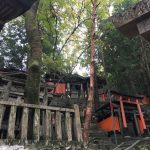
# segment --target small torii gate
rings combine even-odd
[[[125,10],[121,13],[115,14],[114,16],[110,17],[111,20],[117,29],[123,33],[125,35],[130,38],[135,37],[133,36],[139,35],[143,36],[146,40],[150,42],[150,0],[142,0],[134,6],[129,8],[130,9]]]

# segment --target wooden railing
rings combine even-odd
[[[10,142],[12,142],[17,139],[18,139],[22,142],[26,143],[29,139],[33,140],[36,143],[40,141],[40,140],[44,140],[47,144],[51,141],[54,140],[62,140],[71,141],[76,140],[74,141],[82,142],[82,133],[81,126],[79,109],[78,105],[73,105],[75,106],[71,109],[67,108],[53,107],[49,106],[39,105],[20,103],[8,101],[0,101],[0,135],[1,139],[6,139]]]

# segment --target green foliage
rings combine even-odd
[[[5,25],[5,27],[1,33],[0,34],[0,61],[0,67],[10,67],[20,69],[25,69],[27,58],[28,44],[26,38],[26,34],[24,26],[24,20],[21,18],[15,19],[17,20],[12,21]]]

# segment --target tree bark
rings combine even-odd
[[[95,46],[95,42],[94,38],[95,32],[96,16],[96,4],[97,0],[93,0],[92,2],[93,6],[92,17],[92,26],[90,38],[90,45],[91,49],[90,58],[90,91],[87,103],[85,118],[84,124],[83,127],[83,138],[84,146],[86,147],[88,143],[89,139],[89,132],[90,124],[91,120],[92,112],[94,97],[94,60]]]
[[[30,51],[28,56],[29,60],[28,65],[28,73],[25,90],[25,102],[28,103],[35,104],[39,104],[39,98],[40,80],[40,76],[41,70],[40,72],[41,66],[42,48],[41,40],[39,31],[38,27],[37,18],[37,13],[39,2],[38,0],[31,8],[28,12],[25,13],[25,24],[27,35],[28,40],[30,48]]]

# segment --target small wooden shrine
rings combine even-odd
[[[0,139],[8,141],[9,143],[13,143],[15,141],[19,141],[25,144],[29,141],[35,142],[35,143],[43,141],[47,144],[52,141],[56,140],[61,141],[61,140],[68,141],[75,141],[82,142],[82,132],[81,128],[80,115],[79,106],[76,104],[67,107],[62,105],[61,101],[59,107],[58,102],[54,107],[51,103],[52,97],[56,94],[60,95],[61,94],[65,94],[57,86],[58,93],[51,93],[51,90],[54,90],[54,87],[47,84],[48,83],[41,82],[40,91],[40,105],[28,104],[24,104],[24,89],[26,77],[27,76],[26,72],[13,69],[0,69]],[[62,100],[60,96],[59,100],[60,101]]]
[[[101,93],[101,95],[100,95],[102,103],[100,107],[96,111],[98,122],[97,127],[102,130],[109,133],[109,134],[113,134],[114,131],[119,134],[123,136],[127,135],[130,136],[135,136],[133,137],[144,135],[148,135],[150,130],[150,120],[146,112],[143,108],[143,106],[148,105],[150,104],[150,100],[148,97],[142,96],[134,96],[122,94],[115,91],[111,91],[110,93],[110,97],[109,97],[107,92]]]

